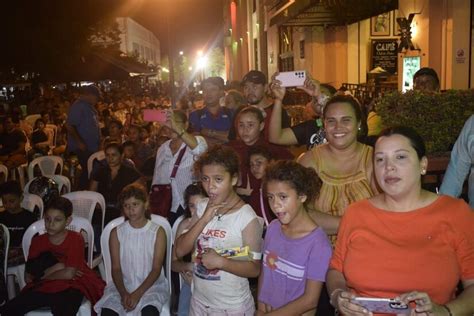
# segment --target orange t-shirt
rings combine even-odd
[[[464,201],[446,196],[439,196],[436,201],[425,207],[408,212],[391,212],[377,208],[368,200],[359,201],[350,205],[342,219],[335,250],[329,267],[342,272],[348,285],[357,295],[367,297],[393,298],[401,294],[416,290],[428,293],[433,301],[438,304],[444,304],[453,299],[458,281],[474,279],[474,214]]]

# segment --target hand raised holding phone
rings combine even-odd
[[[277,78],[279,74],[279,72],[277,72],[272,76],[272,80],[269,86],[269,88],[274,98],[281,101],[284,97],[286,93],[286,88],[282,86],[282,82],[279,80]]]
[[[157,122],[162,123],[166,122],[167,116],[167,110],[159,109],[144,109],[143,112],[143,120],[147,122]]]

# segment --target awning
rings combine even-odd
[[[338,26],[351,24],[377,15],[386,12],[398,9],[398,0],[299,0],[285,0],[271,3],[276,10],[275,14],[270,19],[270,26],[274,25],[285,26],[327,26],[331,25]]]
[[[60,69],[53,71],[47,71],[40,74],[42,78],[52,82],[90,81],[111,80],[125,80],[135,76],[151,76],[157,74],[150,67],[132,60],[129,58],[111,55],[100,52],[93,52],[77,60],[72,60],[66,65]]]

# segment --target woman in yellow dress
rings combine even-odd
[[[350,203],[373,196],[378,192],[373,175],[373,148],[356,141],[361,122],[362,115],[359,103],[352,96],[344,95],[337,95],[328,101],[323,111],[324,125],[327,143],[318,146],[300,156],[297,161],[304,166],[315,169],[323,183],[318,197],[315,202],[315,210],[310,213],[314,220],[325,229],[326,233],[330,235],[337,234],[340,218]]]

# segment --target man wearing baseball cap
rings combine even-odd
[[[81,96],[70,107],[66,123],[67,133],[67,148],[68,152],[76,154],[83,171],[79,183],[80,189],[86,189],[88,180],[87,163],[89,156],[99,150],[100,140],[100,132],[98,114],[95,106],[101,97],[101,93],[98,87],[94,85],[83,86]]]
[[[268,89],[267,78],[263,72],[256,70],[250,70],[243,78],[241,83],[244,95],[249,105],[252,105],[257,107],[264,111],[265,121],[264,138],[267,142],[269,139],[269,131],[268,127],[270,123],[270,119],[272,114],[273,104],[273,99],[266,94]],[[283,109],[281,115],[282,128],[290,127],[291,121],[287,111]],[[231,132],[229,132],[229,139],[235,139],[235,126],[233,126]],[[235,118],[238,115],[234,115]]]

